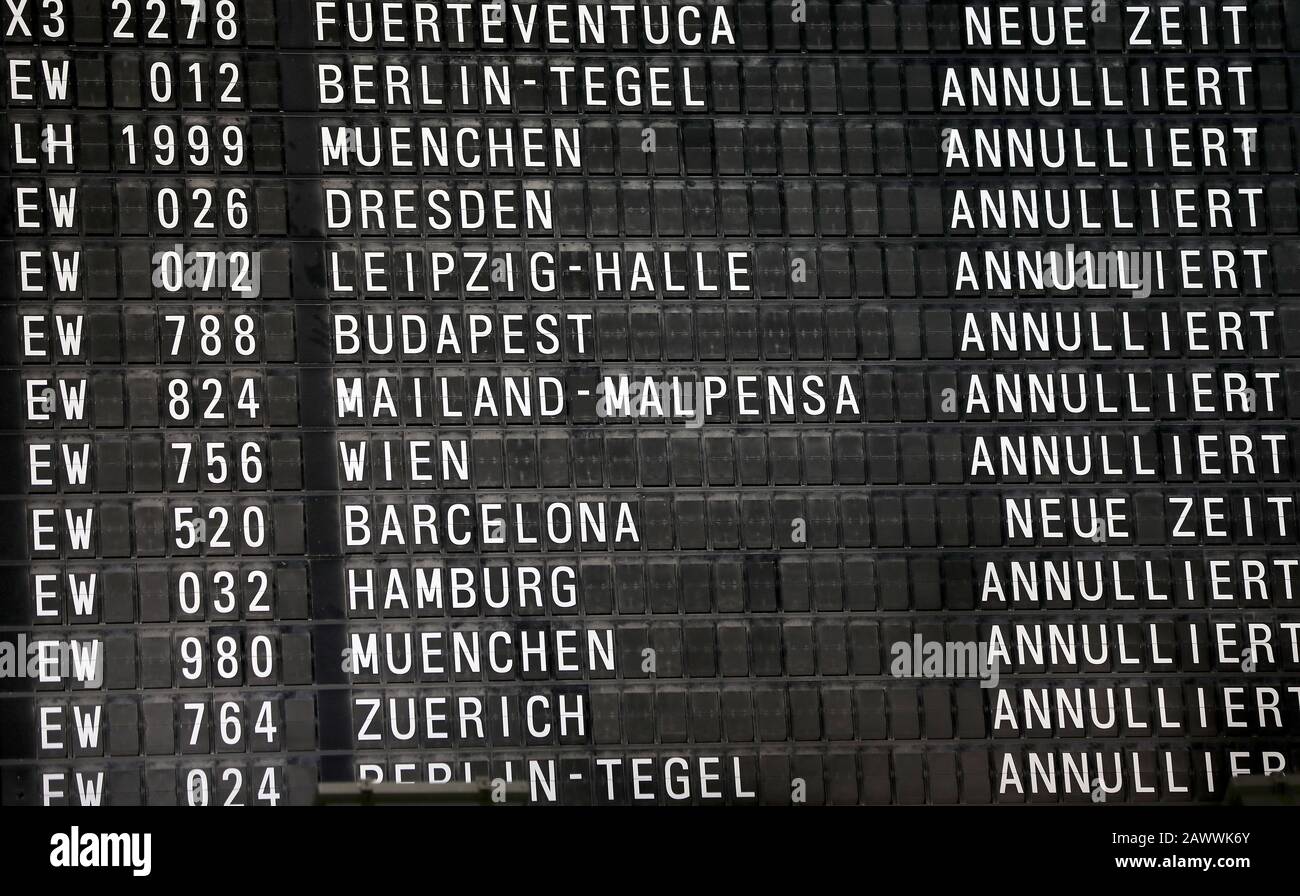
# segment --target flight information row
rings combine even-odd
[[[1105,54],[1088,61],[1065,58],[1024,63],[985,58],[933,61],[870,60],[852,55],[824,62],[750,54],[732,60],[662,54],[639,58],[618,57],[496,56],[291,54],[116,51],[49,61],[60,77],[39,86],[29,62],[24,81],[9,85],[3,96],[27,109],[37,95],[48,95],[57,110],[72,100],[81,108],[307,113],[376,112],[560,114],[804,114],[941,113],[960,116],[992,113],[1286,113],[1289,88],[1300,77],[1286,56],[1238,51],[1225,55],[1170,59]]]
[[[429,250],[421,239],[351,243],[331,241],[242,241],[154,242],[143,236],[117,241],[34,240],[25,234],[0,249],[3,294],[24,301],[80,297],[86,299],[284,299],[292,295],[300,301],[390,297],[583,299],[756,297],[907,300],[918,296],[962,299],[1115,297],[1162,300],[1187,297],[1293,295],[1300,278],[1300,241],[1255,236],[1247,245],[1223,237],[1134,240],[1130,237],[1021,238],[1012,243],[969,236],[944,241],[854,240],[852,246],[829,241],[816,245],[798,240],[724,243],[710,237],[690,244],[609,237],[585,242],[580,238],[562,243],[500,241],[485,245],[469,239],[457,246]],[[906,189],[893,198],[905,203]]]
[[[336,368],[167,370],[131,369],[121,372],[22,371],[0,375],[0,383],[8,387],[10,419],[26,421],[25,429],[69,431],[97,428],[335,427],[364,426],[631,425],[642,426],[816,422],[825,424],[982,421],[1264,420],[1285,418],[1300,400],[1300,373],[1285,362],[1272,365],[1132,365],[1125,360],[1049,369],[1050,358],[991,367],[985,361],[951,362],[944,371],[926,370],[915,364],[870,365],[869,372],[849,367],[826,368],[799,362],[769,369],[746,365],[675,368],[512,368],[429,366],[423,369]]]
[[[1222,685],[1062,678],[1061,683],[1045,686],[1033,679],[1006,680],[1000,690],[948,684],[798,683],[782,687],[755,681],[752,688],[662,685],[615,690],[596,684],[577,695],[571,685],[531,695],[500,688],[487,695],[470,695],[461,690],[429,688],[358,689],[356,725],[363,750],[421,748],[493,749],[554,744],[693,744],[826,740],[979,740],[1016,735],[1112,739],[1148,736],[1276,735],[1276,723],[1296,713],[1294,692],[1276,679]],[[264,754],[315,750],[315,709],[310,695],[251,692],[137,697],[112,694],[95,702],[42,700],[36,707],[21,699],[0,699],[10,730],[40,732],[29,741],[4,743],[13,758],[106,757]],[[578,708],[580,723],[568,718],[559,737],[539,735],[542,702]],[[1255,718],[1253,706],[1274,696],[1286,698]],[[367,722],[364,711],[377,701],[383,718]],[[323,691],[316,699],[333,699]]]
[[[430,0],[399,4],[365,0],[321,0],[302,10],[283,3],[277,18],[274,3],[248,3],[236,0],[115,0],[108,9],[88,0],[79,0],[47,10],[43,20],[24,2],[8,12],[5,40],[98,45],[178,45],[184,47],[278,46],[292,51],[324,45],[415,49],[558,50],[694,51],[720,55],[739,50],[916,52],[957,50],[965,47],[1027,51],[1119,50],[1128,47],[1171,52],[1224,49],[1277,49],[1300,46],[1295,20],[1278,0],[1253,3],[1248,17],[1239,5],[1224,2],[1168,7],[1160,14],[1144,5],[1130,5],[1109,14],[1080,1],[1042,12],[1022,3],[999,3],[999,16],[965,12],[958,4],[916,4],[851,0],[807,0],[794,8],[782,0],[719,0],[706,8],[687,2],[603,4],[549,0],[544,3],[491,2],[479,6]]]
[[[940,557],[921,552],[903,554],[820,551],[812,556],[719,553],[715,562],[692,556],[677,560],[621,554],[611,557],[549,555],[512,562],[500,556],[446,560],[435,557],[407,560],[398,557],[259,560],[159,561],[106,560],[92,567],[85,561],[37,562],[30,568],[0,567],[8,591],[16,596],[1,609],[0,624],[46,626],[68,624],[304,620],[329,621],[346,618],[506,617],[695,614],[960,611],[981,608],[1025,614],[1069,609],[1161,612],[1177,610],[1291,608],[1297,599],[1300,559],[1270,546],[1199,550],[1145,549],[1140,553],[1098,544],[1072,554],[979,552],[984,561],[956,551]]]
[[[558,753],[549,750],[528,757],[512,751],[424,751],[372,753],[354,765],[348,755],[298,756],[283,763],[159,760],[136,763],[90,763],[86,768],[13,766],[4,770],[0,788],[6,805],[311,805],[317,798],[317,781],[353,780],[471,785],[486,801],[495,787],[517,801],[570,805],[820,805],[1071,804],[1221,801],[1233,774],[1263,773],[1296,760],[1284,743],[1270,742],[1260,754],[1225,749],[1209,738],[1190,743],[1143,737],[1101,748],[1077,739],[1054,747],[904,746],[898,749],[801,745],[801,749],[769,745],[761,752],[731,746],[724,756],[684,744],[635,753],[577,747]]]
[[[445,174],[634,176],[839,175],[973,173],[989,176],[1005,174],[1216,174],[1258,172],[1295,173],[1295,124],[1285,118],[1162,115],[1159,119],[1116,121],[1089,116],[1017,118],[996,123],[955,123],[946,117],[908,116],[906,121],[782,115],[780,119],[719,115],[708,121],[611,117],[494,119],[357,115],[344,119],[255,114],[251,116],[84,114],[79,110],[12,113],[12,142],[0,143],[0,157],[17,175],[29,172],[282,173],[291,162],[292,176]],[[319,155],[295,148],[320,144]]]
[[[23,518],[26,538],[5,546],[7,559],[90,558],[302,555],[310,553],[449,555],[480,553],[628,552],[911,547],[917,549],[1017,546],[1283,545],[1294,542],[1297,522],[1296,493],[1287,488],[1180,486],[1158,491],[1143,486],[1080,489],[1064,494],[1055,485],[1029,490],[1024,487],[952,493],[953,488],[877,487],[869,492],[830,488],[800,493],[792,490],[709,488],[577,497],[554,490],[475,496],[464,495],[345,497],[139,499],[132,502],[51,497],[26,509],[7,501],[5,516]]]
[[[1293,482],[1300,463],[1296,423],[1282,420],[1261,429],[1204,425],[1104,429],[1082,420],[1051,431],[971,428],[931,430],[880,426],[865,434],[851,429],[731,431],[674,430],[474,431],[452,429],[267,435],[244,432],[125,436],[102,433],[59,440],[37,436],[4,447],[0,494],[102,494],[175,492],[262,493],[305,488],[355,490],[539,488],[750,486],[1033,483],[1113,484]]]
[[[979,620],[918,623],[861,619],[756,619],[631,622],[589,619],[400,624],[296,627],[210,625],[136,634],[109,628],[94,631],[5,635],[1,645],[6,658],[23,665],[5,680],[5,689],[36,693],[40,699],[102,696],[97,691],[248,687],[247,697],[278,685],[391,686],[390,693],[405,685],[486,683],[501,691],[565,690],[564,685],[635,680],[801,677],[864,677],[978,679],[982,688],[1044,686],[1105,688],[1128,676],[1150,676],[1137,687],[1188,682],[1268,686],[1300,667],[1300,617],[1280,616],[1252,623],[1253,613],[1105,618],[1001,619],[984,613]],[[925,663],[979,643],[963,669],[925,672]],[[1300,711],[1300,687],[1285,688],[1288,717]],[[1214,714],[1214,703],[1207,700],[1201,716]]]
[[[365,181],[293,181],[288,186],[249,181],[95,180],[14,178],[9,202],[0,205],[0,232],[20,236],[42,231],[55,238],[118,236],[302,237],[321,236],[560,236],[759,237],[934,236],[949,232],[954,238],[1014,235],[1087,238],[1237,234],[1246,242],[1254,234],[1282,235],[1299,231],[1295,180],[1224,180],[1211,187],[1188,181],[1162,182],[1023,180],[1006,187],[1002,181],[979,181],[940,189],[884,180],[877,183],[783,180],[779,183],[693,180],[688,183],[527,181],[414,181],[391,179],[372,187]],[[323,212],[323,220],[292,221],[287,211],[314,207]],[[1053,283],[1068,283],[1076,275],[1063,269],[1053,273]]]
[[[30,302],[0,313],[0,358],[6,365],[232,365],[336,360],[347,363],[511,362],[795,360],[1032,359],[1173,358],[1238,360],[1300,356],[1300,307],[1289,304],[1237,306],[1224,302],[1210,308],[1193,303],[1161,308],[1126,306],[906,307],[763,303],[752,307],[735,300],[724,306],[697,302],[678,308],[641,304],[626,308],[527,307],[506,311],[499,305],[297,304],[294,309],[273,310],[230,303],[189,308],[100,303],[90,307],[55,302],[46,309]]]

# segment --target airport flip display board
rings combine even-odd
[[[0,805],[288,806],[364,800],[582,805],[917,805],[1221,803],[1246,787],[1295,774],[1300,757],[1300,212],[1300,5],[1290,0],[1028,0],[10,0],[0,11],[0,82]]]

